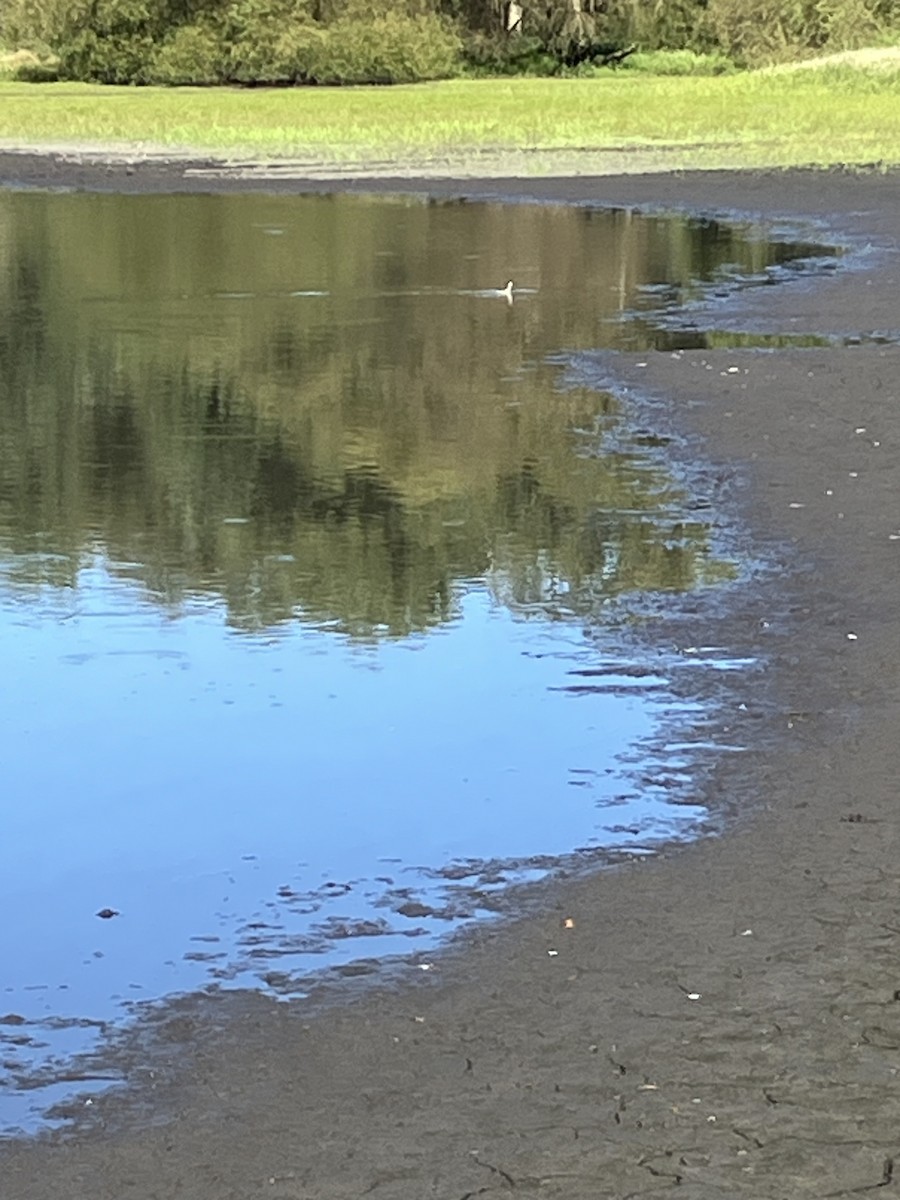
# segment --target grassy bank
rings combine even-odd
[[[0,140],[7,145],[133,144],[267,158],[290,157],[340,165],[388,159],[414,165],[437,160],[447,165],[533,153],[534,169],[543,170],[557,156],[590,158],[592,154],[633,154],[644,170],[658,156],[661,165],[716,167],[853,163],[900,164],[900,70],[870,71],[841,66],[820,71],[759,72],[723,77],[658,78],[620,73],[593,79],[530,79],[463,81],[390,88],[252,90],[117,88],[84,85],[0,83]]]

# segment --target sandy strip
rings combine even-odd
[[[754,142],[699,142],[693,145],[631,144],[601,148],[532,148],[484,147],[470,152],[451,150],[436,158],[414,150],[405,158],[342,158],[329,161],[312,152],[308,157],[261,159],[235,151],[201,156],[195,151],[151,143],[114,142],[103,144],[87,142],[58,142],[49,149],[0,138],[0,158],[10,164],[5,177],[39,187],[74,187],[102,191],[151,192],[271,190],[307,188],[312,183],[326,182],[330,189],[350,183],[370,183],[377,187],[386,179],[402,180],[407,188],[423,182],[509,180],[522,184],[525,180],[642,175],[703,169],[738,170],[752,152],[760,161],[778,162],[782,148],[780,140],[761,138]]]
[[[897,853],[900,707],[900,347],[871,342],[807,350],[723,351],[615,358],[607,368],[646,398],[660,425],[687,435],[686,453],[705,458],[771,568],[724,611],[702,602],[670,631],[684,645],[712,642],[767,661],[770,669],[737,686],[719,736],[749,744],[748,753],[726,756],[701,786],[712,803],[734,814],[729,833],[658,859],[548,886],[540,911],[475,933],[413,985],[380,988],[319,1013],[246,996],[218,1005],[175,1004],[161,1015],[154,1039],[131,1051],[136,1087],[132,1103],[97,1101],[95,1125],[73,1140],[0,1145],[0,1195],[11,1200],[250,1200],[256,1196],[297,1200],[463,1200],[476,1195],[620,1200],[672,1190],[685,1200],[893,1195],[900,1186],[900,866]],[[371,181],[340,186],[645,206],[821,222],[858,249],[853,268],[812,286],[804,281],[748,293],[717,317],[740,329],[848,334],[898,331],[898,176],[797,172],[525,180]],[[56,159],[0,156],[0,183],[130,190],[304,189],[300,180],[252,181],[187,173],[184,164],[69,164]]]

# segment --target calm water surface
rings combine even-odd
[[[118,197],[0,195],[0,636],[3,652],[0,883],[0,1126],[29,1128],[60,1091],[55,1064],[138,1001],[213,984],[297,994],[313,967],[426,949],[461,921],[491,910],[504,883],[538,877],[575,848],[634,845],[690,833],[703,812],[636,785],[622,756],[655,736],[673,704],[664,670],[637,672],[614,636],[637,597],[713,586],[736,572],[665,460],[665,445],[570,368],[580,350],[671,345],[664,319],[710,284],[768,283],[815,248],[763,241],[718,224],[572,209],[340,198]],[[674,753],[670,780],[683,780],[684,762]]]

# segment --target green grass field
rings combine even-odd
[[[8,146],[123,144],[267,159],[292,158],[338,166],[402,162],[410,166],[439,162],[447,166],[500,162],[505,154],[531,161],[535,171],[548,170],[555,160],[582,156],[588,169],[592,155],[634,156],[643,169],[657,160],[661,166],[771,166],[900,163],[900,69],[864,70],[844,66],[815,71],[764,71],[719,77],[656,77],[622,72],[593,79],[462,80],[406,87],[270,90],[115,88],[64,83],[46,84],[0,83],[0,141]]]

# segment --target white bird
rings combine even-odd
[[[514,286],[513,281],[509,280],[506,284],[505,288],[499,290],[499,295],[504,296],[509,304],[513,304],[513,298]]]

